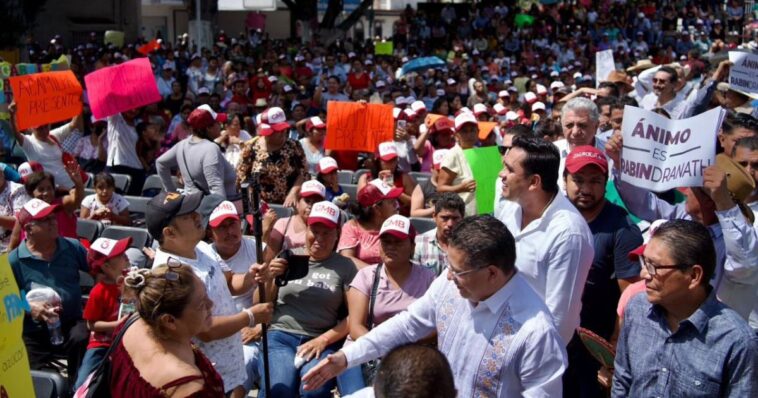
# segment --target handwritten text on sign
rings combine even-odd
[[[615,64],[613,55],[613,51],[609,49],[609,50],[600,51],[596,52],[596,86],[607,79],[610,73],[615,70]]]
[[[85,81],[88,97],[92,112],[96,119],[101,119],[131,109],[157,102],[161,100],[148,58],[139,58],[118,65],[100,69],[85,76]]]
[[[758,93],[758,55],[748,53],[733,51],[729,51],[729,59],[733,64],[730,69],[729,82],[730,88],[734,90],[748,95]]]
[[[716,135],[724,115],[723,108],[716,108],[691,118],[679,120],[671,120],[655,113],[631,106],[625,106],[622,128],[623,138],[623,150],[621,162],[621,180],[636,186],[659,192],[679,187],[703,186],[703,170],[715,162]]]
[[[327,131],[325,148],[335,150],[348,150],[368,152],[376,152],[379,143],[392,140],[394,133],[394,121],[392,113],[392,105],[353,103],[355,102],[345,102],[329,101],[327,107]]]
[[[83,90],[72,71],[61,71],[59,72],[50,72],[11,77],[10,82],[16,104],[17,111],[16,115],[18,128],[22,130],[63,120],[69,119],[81,113],[82,109],[81,94]]]

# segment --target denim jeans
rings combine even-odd
[[[107,347],[87,349],[81,364],[75,384],[74,390],[78,389],[86,380],[89,375],[100,365],[103,360],[108,349]]]
[[[260,378],[259,368],[261,360],[260,359],[261,354],[260,351],[260,342],[251,342],[243,346],[243,354],[247,378],[243,384],[245,391],[249,392],[254,386],[254,385]]]
[[[331,380],[315,391],[303,391],[300,383],[302,376],[318,364],[321,360],[339,349],[341,342],[328,346],[320,356],[311,360],[298,369],[293,366],[297,347],[312,339],[311,337],[276,330],[268,332],[268,343],[271,392],[272,396],[278,398],[293,398],[297,397],[308,398],[331,398],[331,391],[335,385],[335,381]],[[346,395],[356,391],[364,386],[360,367],[353,367],[337,377],[337,382],[341,395]],[[266,397],[263,384],[263,361],[259,360],[259,373],[261,377],[261,390],[258,396],[262,398]]]

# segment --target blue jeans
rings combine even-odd
[[[246,381],[243,383],[246,393],[253,389],[255,382],[259,381],[259,367],[262,367],[260,358],[262,354],[260,352],[261,349],[260,342],[251,342],[243,346],[243,354],[247,377]]]
[[[78,389],[86,380],[89,375],[100,365],[103,360],[108,349],[107,347],[97,348],[87,349],[82,361],[75,384],[74,390]]]
[[[312,339],[308,336],[294,334],[282,331],[269,331],[268,336],[268,343],[271,390],[272,396],[278,398],[331,398],[331,391],[335,385],[335,381],[329,381],[320,388],[313,391],[303,391],[300,382],[302,378],[309,370],[317,365],[321,360],[339,349],[341,342],[328,346],[320,356],[311,360],[298,369],[293,366],[297,347]],[[353,367],[337,377],[337,384],[342,395],[351,394],[364,386],[360,367]],[[264,383],[261,377],[259,398],[265,398]],[[262,359],[259,363],[259,375],[264,375]]]

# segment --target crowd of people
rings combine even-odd
[[[518,9],[512,1],[443,6],[435,15],[407,8],[393,28],[393,55],[374,55],[374,42],[275,41],[255,30],[233,37],[220,30],[212,48],[197,48],[185,35],[145,55],[136,51],[142,43],[102,46],[96,37],[71,49],[55,37],[46,48],[30,43],[27,54],[34,63],[69,55],[76,76],[142,56],[150,59],[162,101],[97,120],[91,116],[84,83],[84,112],[63,124],[14,129],[15,104],[8,133],[26,157],[0,172],[0,230],[19,289],[47,293],[48,300],[31,301],[22,334],[32,368],[41,369],[64,357],[71,390],[89,387],[92,373],[109,360],[111,395],[127,397],[192,396],[265,396],[261,339],[266,324],[272,397],[331,397],[334,390],[351,397],[546,396],[758,396],[758,112],[752,101],[758,97],[729,85],[728,50],[752,51],[757,43],[742,29],[749,18],[741,2],[730,0],[724,8],[720,2],[577,2]],[[672,119],[684,119],[720,106],[728,112],[715,134],[716,162],[703,170],[703,185],[656,193],[621,180],[624,107],[638,107]],[[329,101],[393,104],[394,136],[370,152],[326,149]],[[83,240],[76,228],[81,218],[115,226],[140,226],[148,231],[152,244],[142,248],[132,238]],[[465,150],[498,147],[503,169],[493,182],[477,180]],[[616,352],[613,367],[601,364],[579,334],[589,332]],[[446,66],[401,74],[402,65],[421,56],[438,56]],[[612,49],[616,68],[605,78],[595,78],[595,52]],[[245,188],[251,180],[262,202],[260,231],[255,231]],[[477,215],[477,191],[494,188],[493,214]],[[139,216],[130,207],[130,197],[151,196]],[[79,272],[89,273],[97,283],[83,297]],[[162,188],[147,189],[146,178],[155,173]],[[115,179],[126,175],[130,182],[124,191]],[[355,176],[347,185],[340,180],[341,173]],[[290,210],[279,216],[268,204]]]

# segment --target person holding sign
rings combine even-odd
[[[463,111],[455,119],[455,134],[457,145],[450,149],[443,161],[438,175],[437,188],[438,192],[453,192],[459,194],[466,204],[466,215],[477,215],[476,198],[475,194],[476,184],[471,168],[463,151],[474,147],[478,140],[478,122],[473,113]]]
[[[724,154],[718,155],[715,164],[704,169],[704,185],[700,187],[690,187],[685,190],[686,202],[672,205],[656,197],[654,193],[621,180],[620,160],[623,156],[623,138],[620,132],[616,132],[606,146],[606,154],[614,161],[616,177],[614,181],[617,191],[630,211],[639,218],[650,221],[660,219],[672,220],[677,219],[694,220],[709,228],[716,250],[717,262],[711,285],[718,290],[725,270],[729,274],[742,269],[757,267],[758,255],[758,235],[751,221],[752,211],[742,203],[754,188],[754,182],[740,165],[730,161]]]
[[[131,109],[124,112],[107,117],[107,133],[108,151],[106,163],[106,171],[109,173],[126,174],[131,177],[131,181],[127,194],[132,195],[139,196],[146,177],[144,168],[137,154],[136,146],[139,139],[139,135],[136,130],[136,120],[139,113],[139,109]]]
[[[26,135],[21,131],[14,128],[15,138],[29,161],[35,161],[39,163],[54,176],[58,186],[67,190],[74,188],[74,183],[69,176],[63,163],[63,157],[64,151],[60,144],[70,135],[76,131],[81,131],[83,127],[83,120],[80,114],[71,119],[71,121],[51,130],[50,125],[46,124],[34,127],[31,130],[32,134]],[[12,121],[15,113],[15,104],[12,103],[8,108],[11,115]]]

